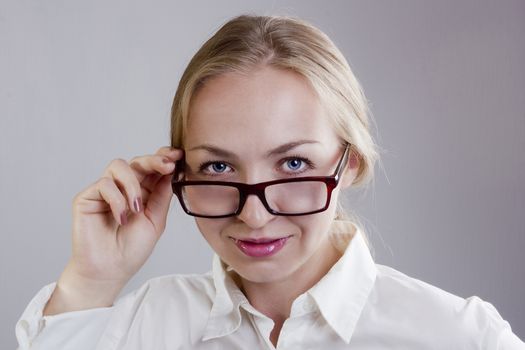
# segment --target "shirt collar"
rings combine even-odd
[[[343,255],[322,279],[307,292],[313,297],[323,317],[335,332],[348,344],[375,282],[377,272],[376,267],[362,232],[350,221],[335,220],[332,226],[331,236],[333,244],[340,250],[345,251]]]
[[[376,279],[376,267],[362,233],[351,221],[334,220],[331,229],[331,239],[334,246],[344,253],[338,261],[320,281],[297,299],[306,300],[306,294],[312,298],[321,314],[328,324],[345,342],[349,343],[350,339]],[[245,296],[235,283],[225,264],[218,255],[214,253],[212,272],[216,293],[203,337],[203,341],[227,335],[237,330],[241,323],[240,305],[250,304]]]
[[[248,303],[248,300],[235,283],[233,279],[227,271],[227,266],[216,253],[213,256],[212,275],[216,293],[202,340],[205,341],[210,339],[224,336],[229,334],[238,329],[241,323],[241,316],[239,308],[241,304]]]

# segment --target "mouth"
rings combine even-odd
[[[292,235],[284,237],[278,238],[270,238],[248,239],[237,239],[230,237],[234,242],[239,249],[247,256],[260,258],[263,257],[267,257],[275,254],[282,249],[288,240]]]

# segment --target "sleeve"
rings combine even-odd
[[[525,350],[525,343],[520,340],[512,331],[510,327],[505,328],[499,333],[497,347],[498,350]]]
[[[15,330],[19,350],[32,349],[69,349],[80,350],[87,349],[91,350],[96,348],[98,341],[107,325],[112,311],[113,307],[101,308],[70,312],[49,316],[43,316],[43,310],[47,302],[55,289],[56,283],[51,283],[41,289],[29,303],[16,325]]]
[[[476,296],[473,296],[465,300],[470,309],[470,317],[473,322],[472,324],[482,328],[484,334],[479,336],[483,341],[482,349],[491,350],[525,350],[525,344],[513,332],[511,326],[508,321],[504,319],[493,304]]]

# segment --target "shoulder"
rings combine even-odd
[[[111,316],[103,338],[112,344],[116,342],[124,342],[123,348],[127,348],[127,344],[140,344],[140,348],[158,348],[158,344],[154,342],[159,339],[170,339],[176,343],[193,343],[197,339],[188,339],[198,335],[204,329],[212,307],[215,294],[215,289],[212,276],[210,272],[203,274],[177,274],[158,277],[149,280],[140,287],[118,299],[112,308]],[[145,331],[150,335],[146,338],[142,337]]]
[[[137,289],[123,296],[118,302],[123,302],[130,299],[138,299],[146,297],[154,297],[163,299],[176,297],[179,298],[208,297],[213,297],[215,290],[211,272],[201,274],[178,274],[166,275],[153,278],[145,282]]]
[[[418,336],[444,346],[456,346],[460,344],[467,348],[495,348],[498,335],[505,329],[510,328],[509,324],[501,316],[493,305],[477,296],[465,298],[453,294],[433,285],[407,275],[393,268],[376,263],[377,271],[376,283],[369,302],[385,317],[401,324],[417,326],[418,333],[409,336]]]
[[[114,304],[119,310],[128,309],[144,309],[156,314],[174,311],[188,311],[193,310],[193,313],[200,311],[207,312],[211,309],[215,295],[215,289],[212,274],[210,272],[203,274],[176,274],[157,277],[149,280],[137,289],[125,295]]]

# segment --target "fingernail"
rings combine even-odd
[[[142,207],[142,201],[140,197],[136,197],[138,198],[135,198],[134,203],[133,201],[134,208],[137,213],[141,211]]]
[[[122,225],[126,225],[127,223],[127,215],[125,211],[123,212],[122,212],[120,216],[121,224]]]

